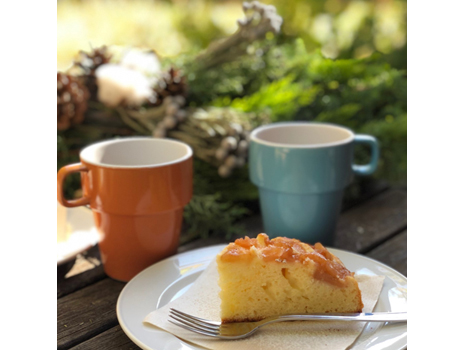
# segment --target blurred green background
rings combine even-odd
[[[272,99],[270,108],[279,110],[285,104],[275,100],[276,92],[297,106],[296,99],[306,99],[308,105],[303,108],[285,108],[273,119],[278,120],[287,113],[286,119],[318,120],[339,123],[351,127],[356,131],[370,133],[381,138],[383,149],[381,164],[382,177],[397,182],[406,182],[406,57],[407,53],[406,32],[406,1],[382,0],[365,1],[355,0],[289,0],[285,1],[262,1],[276,6],[278,14],[283,17],[282,33],[276,40],[282,50],[275,50],[275,56],[285,55],[287,68],[276,74],[276,69],[264,69],[266,77],[257,81],[246,91],[241,91],[242,86],[247,87],[247,82],[225,81],[224,87],[211,91],[207,75],[202,78],[204,86],[198,86],[198,81],[190,81],[195,92],[191,99],[195,105],[210,104],[218,106],[231,106],[248,111],[267,103],[266,90],[254,97],[254,101],[231,101],[235,98],[255,93],[266,84],[275,81],[268,94]],[[71,65],[79,50],[86,50],[104,45],[134,46],[152,48],[162,57],[177,59],[186,54],[194,54],[207,47],[212,41],[232,34],[237,28],[237,19],[243,17],[242,1],[184,0],[159,1],[139,0],[60,0],[57,4],[57,70],[64,70]],[[291,79],[288,74],[299,64],[306,65],[307,75],[299,80],[308,79],[302,84],[285,86]],[[294,44],[297,37],[305,47],[306,55],[320,50],[323,57],[346,60],[333,64],[324,62],[315,57],[302,55],[302,50]],[[297,89],[304,90],[310,86],[315,96],[299,95],[294,100],[288,95]],[[233,74],[250,74],[247,70],[237,71]],[[394,161],[390,167],[383,166],[389,159]],[[240,88],[229,87],[235,84],[242,84]],[[211,74],[211,79],[217,81],[217,75]],[[291,50],[286,44],[294,45]],[[287,75],[288,80],[281,81]]]
[[[176,0],[168,1],[130,0],[59,0],[57,4],[57,48],[58,69],[62,70],[69,66],[78,51],[103,45],[140,46],[153,48],[162,56],[175,56],[180,54],[205,48],[213,40],[232,34],[237,28],[236,19],[243,17],[241,1]],[[285,36],[302,38],[308,51],[320,48],[324,57],[337,58],[360,58],[367,57],[377,51],[390,56],[386,58],[396,68],[406,68],[406,1],[380,0],[367,1],[341,0],[288,0],[286,1],[261,1],[276,6],[278,12],[284,19],[282,31]]]
[[[263,42],[251,45],[247,55],[210,69],[203,69],[193,64],[196,55],[213,41],[229,36],[237,30],[237,19],[244,17],[241,1],[175,0],[168,1],[130,0],[59,0],[57,4],[57,70],[63,71],[70,67],[78,52],[106,45],[126,47],[133,46],[154,49],[161,58],[185,71],[189,88],[188,102],[190,107],[233,107],[236,111],[258,113],[266,110],[272,121],[295,120],[323,121],[344,125],[359,133],[374,135],[380,141],[381,155],[378,171],[370,178],[356,178],[353,185],[346,191],[346,200],[350,201],[360,193],[364,183],[377,180],[405,186],[407,176],[407,82],[406,1],[382,0],[365,1],[355,0],[313,0],[261,1],[275,6],[283,21],[280,35],[269,35]],[[235,233],[235,220],[256,209],[257,191],[248,181],[247,168],[236,171],[230,178],[219,178],[216,168],[197,160],[195,166],[195,196],[184,212],[191,236],[220,232]],[[76,130],[71,129],[64,132],[58,132],[58,167],[77,160],[77,153],[70,155],[68,143],[77,137]],[[356,150],[356,162],[365,163],[369,156],[367,150],[362,147]],[[74,179],[75,187],[79,187],[78,179]]]

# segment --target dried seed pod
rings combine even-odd
[[[166,129],[164,127],[160,126],[159,126],[152,132],[153,137],[158,138],[164,138],[166,135]]]
[[[231,175],[232,171],[232,169],[227,166],[223,164],[218,169],[218,174],[222,177],[229,177]]]
[[[232,168],[236,167],[236,163],[237,157],[234,155],[230,155],[225,159],[224,164],[230,168]]]
[[[215,153],[215,156],[218,160],[222,161],[227,157],[228,153],[228,151],[223,148],[218,148]]]
[[[81,123],[84,119],[88,104],[89,94],[88,90],[78,77],[71,76],[64,73],[57,72],[57,130],[65,130],[73,126]]]
[[[241,168],[245,165],[245,161],[246,162],[244,157],[237,157],[236,160],[236,166],[237,168]]]
[[[235,150],[237,147],[237,142],[236,138],[232,137],[233,136],[228,136],[221,141],[221,147],[227,150]]]
[[[174,103],[171,103],[166,105],[166,114],[170,116],[174,116],[177,112],[179,110],[179,106],[178,105]]]
[[[250,142],[250,132],[248,131],[244,131],[242,135],[243,139],[244,139],[248,142]]]
[[[243,132],[243,127],[239,124],[235,123],[231,123],[230,128],[228,132],[230,136],[234,136],[239,135]]]
[[[245,140],[240,140],[237,147],[237,153],[240,155],[247,155],[248,147],[248,142]]]
[[[175,95],[177,96],[173,96],[173,99],[176,104],[180,106],[185,106],[183,105],[187,102],[186,101],[185,97],[184,97],[180,95]]]
[[[187,112],[185,110],[181,109],[180,109],[176,112],[175,116],[179,122],[180,122],[184,121],[187,117]]]
[[[171,96],[167,96],[163,98],[163,104],[168,105],[173,103],[173,97]]]
[[[172,129],[176,127],[178,121],[177,120],[174,116],[168,115],[167,116],[166,115],[162,121],[162,125],[167,129]]]

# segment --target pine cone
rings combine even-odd
[[[85,85],[80,82],[77,78],[67,74],[61,73],[57,73],[57,130],[67,130],[70,126],[78,124],[82,122],[84,118],[84,114],[87,109],[87,102],[89,98],[89,92]]]
[[[154,89],[156,95],[155,100],[150,103],[151,106],[158,106],[163,103],[163,99],[169,96],[175,96],[180,95],[186,98],[187,94],[187,85],[185,76],[182,76],[180,71],[173,68],[170,68],[168,72],[165,72],[159,80],[157,84]]]
[[[97,100],[97,88],[95,73],[96,69],[103,64],[109,63],[112,56],[108,53],[106,45],[101,47],[94,49],[89,53],[82,51],[79,52],[79,60],[75,61],[73,65],[80,67],[84,73],[82,77],[84,83],[87,87],[90,93],[91,100]]]

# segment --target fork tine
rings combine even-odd
[[[217,334],[201,330],[200,329],[191,327],[186,325],[182,323],[179,323],[170,319],[168,321],[173,324],[180,327],[185,329],[196,333],[213,337],[218,337],[219,335]]]
[[[214,328],[210,326],[206,326],[193,322],[190,320],[183,319],[182,317],[178,317],[177,315],[170,314],[169,317],[185,325],[190,327],[199,329],[203,331],[219,334],[219,327]]]
[[[194,321],[194,322],[202,324],[206,326],[213,326],[217,329],[221,324],[221,322],[217,322],[208,320],[201,318],[188,314],[187,314],[176,309],[170,308],[170,311],[175,314],[179,317],[186,319],[188,319]]]

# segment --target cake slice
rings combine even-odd
[[[223,323],[250,321],[257,321],[272,315],[321,313],[344,312],[361,312],[363,307],[360,290],[352,272],[347,269],[339,259],[328,251],[322,244],[318,243],[312,246],[295,239],[279,237],[270,240],[266,234],[261,233],[255,238],[237,239],[234,243],[230,243],[217,257],[221,305],[221,318]]]

